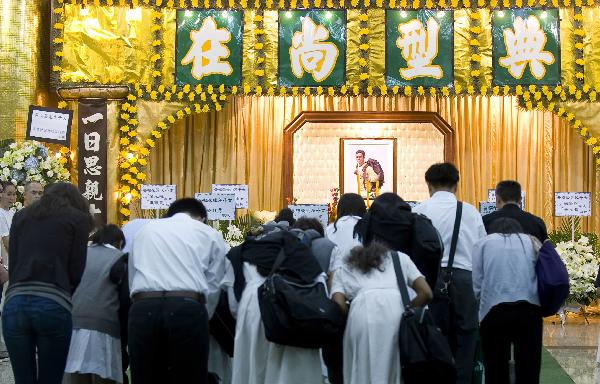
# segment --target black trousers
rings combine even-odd
[[[516,384],[535,384],[539,383],[543,326],[543,322],[539,307],[525,302],[519,303],[501,304],[494,306],[481,322],[480,333],[482,342],[484,361],[486,384],[509,384],[509,363],[512,345],[514,349]]]
[[[438,281],[434,293],[434,298],[429,307],[436,322],[448,339],[455,359],[457,374],[457,384],[471,384],[472,380],[477,339],[478,319],[478,308],[477,301],[474,295],[472,283],[472,272],[460,269],[453,269],[452,282],[449,287],[448,294],[451,303],[448,310],[447,301],[443,299],[440,293],[447,268],[442,268],[438,276]]]
[[[207,366],[209,349],[208,332],[208,319],[206,306],[190,298],[159,298],[139,300],[131,305],[129,316],[129,349],[132,384],[207,384]]]
[[[341,337],[336,342],[326,345],[322,349],[322,354],[323,360],[327,368],[328,374],[328,379],[331,384],[343,384],[343,337]]]

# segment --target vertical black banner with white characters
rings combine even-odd
[[[78,186],[81,193],[88,201],[97,224],[105,224],[107,219],[107,168],[107,105],[105,99],[80,99],[78,106]]]

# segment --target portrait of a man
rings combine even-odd
[[[364,150],[360,149],[356,151],[356,166],[354,174],[358,175],[362,189],[365,191],[374,191],[378,190],[383,186],[385,179],[383,170],[380,164],[376,159],[370,158],[366,160],[366,154]]]
[[[341,138],[340,143],[340,188],[343,193],[357,193],[365,197],[373,198],[377,195],[386,192],[395,192],[396,138],[363,138],[359,139]]]

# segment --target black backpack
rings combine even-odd
[[[406,384],[421,383],[452,384],[456,383],[456,372],[454,359],[448,341],[434,321],[427,307],[417,308],[409,308],[410,301],[406,284],[399,261],[398,253],[394,252],[392,257],[398,285],[402,299],[402,303],[405,309],[401,319],[398,339],[400,352],[400,360],[403,382]]]
[[[444,245],[439,233],[432,223],[430,219],[421,214],[413,213],[412,240],[410,247],[405,253],[409,255],[414,264],[425,277],[428,284],[433,290],[436,284],[444,250]]]
[[[307,348],[320,348],[340,338],[343,333],[345,322],[345,318],[339,306],[328,298],[324,284],[317,282],[306,284],[300,284],[277,272],[286,255],[282,248],[266,280],[258,289],[258,301],[266,339],[278,344]]]

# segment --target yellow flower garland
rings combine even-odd
[[[170,93],[180,95],[182,99],[198,92],[201,99],[210,100],[205,103],[195,103],[185,107],[166,117],[157,124],[156,128],[150,132],[150,137],[142,143],[135,128],[138,124],[136,103],[139,98],[146,98],[148,94],[163,95],[163,91],[168,88],[162,83],[155,89],[150,85],[143,85],[135,83],[131,92],[127,97],[127,101],[121,105],[121,112],[119,116],[119,131],[121,132],[119,157],[118,161],[121,172],[119,189],[120,217],[121,222],[126,222],[130,216],[129,204],[139,198],[139,193],[140,186],[147,176],[136,164],[142,167],[147,166],[147,158],[150,153],[150,149],[156,145],[156,140],[162,137],[162,132],[175,122],[193,113],[205,113],[213,109],[219,111],[222,107],[220,103],[226,99],[224,86],[219,86],[217,90],[209,85],[205,91],[200,84],[193,89],[188,85],[181,87],[175,85],[170,88]],[[164,92],[164,98],[168,92]]]

